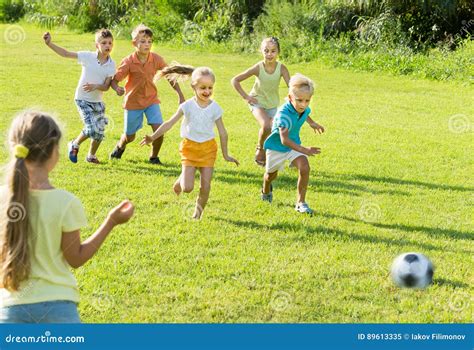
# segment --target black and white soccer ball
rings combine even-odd
[[[391,269],[391,275],[394,283],[400,287],[407,288],[426,288],[432,283],[434,271],[433,265],[429,258],[420,253],[411,252],[399,255],[393,262]]]

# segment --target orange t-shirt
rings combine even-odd
[[[156,53],[150,53],[145,64],[141,63],[136,52],[124,58],[117,69],[114,79],[118,81],[121,81],[127,77],[127,80],[125,86],[125,94],[123,108],[128,110],[145,109],[151,105],[160,103],[158,96],[156,87],[153,81],[155,74],[166,66],[164,59]]]

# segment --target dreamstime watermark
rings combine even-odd
[[[462,26],[460,30],[457,34],[454,35],[454,41],[457,43],[463,40],[463,32],[469,36],[471,40],[474,39],[473,29],[474,27],[474,19],[470,19],[469,21],[463,20],[461,22]]]
[[[293,300],[292,296],[288,293],[283,291],[279,291],[274,294],[273,295],[271,300],[269,304],[270,306],[274,311],[281,312],[285,310],[291,305]]]
[[[20,44],[24,42],[26,38],[26,33],[22,26],[16,25],[10,25],[5,29],[4,34],[4,39],[7,44],[12,45],[16,45]]]
[[[114,302],[112,298],[111,298],[109,294],[102,292],[98,292],[100,293],[94,293],[94,294],[90,296],[89,301],[90,304],[95,310],[100,311],[108,310],[109,309],[113,306]]]
[[[183,42],[187,44],[191,44],[198,43],[201,41],[201,32],[202,28],[197,24],[191,21],[185,21],[185,23],[183,27],[182,34]]]
[[[204,210],[199,204],[195,203],[191,203],[186,205],[183,207],[183,217],[187,220],[197,219],[201,219],[203,211]],[[195,216],[197,215],[198,217]]]
[[[280,117],[280,126],[281,126],[290,130],[292,129],[293,123],[292,119],[288,116],[284,114],[281,114]]]
[[[14,343],[12,344],[19,343],[85,343],[85,336],[56,336],[52,335],[51,331],[47,330],[44,333],[38,336],[30,335],[25,335],[17,336],[12,334],[8,334],[3,340],[7,343]]]
[[[15,223],[24,220],[26,216],[26,210],[24,206],[20,203],[16,202],[12,202],[7,209],[7,217],[9,222]]]
[[[467,293],[461,292],[463,293],[454,293],[450,296],[449,301],[449,307],[452,311],[456,312],[460,312],[471,306],[471,296]]]
[[[357,213],[358,213],[360,219],[366,222],[375,222],[379,221],[382,216],[382,211],[379,205],[376,203],[372,201],[363,201]]]
[[[112,132],[115,128],[115,122],[114,118],[109,115],[106,115],[103,121],[104,122],[99,125],[95,125],[93,130],[98,132],[102,131],[103,134],[106,134]]]
[[[453,133],[457,134],[466,133],[470,132],[473,128],[472,129],[472,124],[470,119],[467,115],[461,114],[457,114],[449,117],[448,122],[448,129]]]

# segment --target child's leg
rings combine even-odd
[[[298,186],[298,192],[297,203],[304,203],[308,184],[309,183],[309,179],[310,167],[308,159],[306,156],[301,156],[293,160],[292,165],[298,168],[299,172],[298,183],[297,188]]]
[[[153,132],[157,130],[163,122],[161,110],[159,104],[153,104],[149,106],[144,110],[147,119],[147,123],[152,127]],[[151,152],[150,158],[157,158],[162,145],[164,137],[162,136],[154,141],[152,145],[153,146]]]
[[[272,123],[272,120],[267,114],[263,108],[254,107],[251,111],[258,122],[260,126],[258,138],[258,148],[255,157],[255,161],[260,164],[265,164],[265,152],[263,146],[265,139],[270,135]]]
[[[87,136],[81,131],[79,135],[73,140],[73,143],[79,146],[79,145],[90,137]]]
[[[153,141],[152,146],[152,151],[150,157],[151,158],[156,158],[158,155],[162,145],[163,144],[164,136],[162,136]],[[162,124],[153,124],[151,126],[154,133],[161,125]]]
[[[201,167],[200,170],[200,189],[198,198],[196,204],[195,210],[192,218],[198,219],[200,218],[208,201],[209,196],[211,187],[211,183],[214,167]]]
[[[124,109],[124,132],[121,137],[117,145],[120,149],[124,150],[127,144],[132,142],[135,140],[136,132],[142,128],[143,124],[143,119],[144,109],[136,110],[130,110]]]
[[[194,187],[194,184],[196,168],[195,167],[182,165],[182,171],[180,175],[176,181],[173,187],[174,192],[178,195],[182,192],[188,193],[192,191]]]
[[[89,155],[95,156],[99,146],[101,142],[102,141],[95,140],[91,140],[91,142],[89,150]]]
[[[278,172],[279,171],[276,171],[272,173],[265,172],[263,180],[263,188],[262,190],[264,194],[266,194],[270,193],[271,185],[272,181],[273,181],[277,178]]]
[[[129,135],[124,133],[125,134],[122,134],[120,139],[117,145],[122,149],[125,149],[126,145],[129,143],[133,142],[135,139],[136,134],[134,133]]]

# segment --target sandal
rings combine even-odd
[[[260,166],[264,167],[266,162],[265,157],[265,151],[263,147],[257,146],[256,148],[255,159],[255,163]],[[263,160],[261,157],[262,151],[263,153]]]

